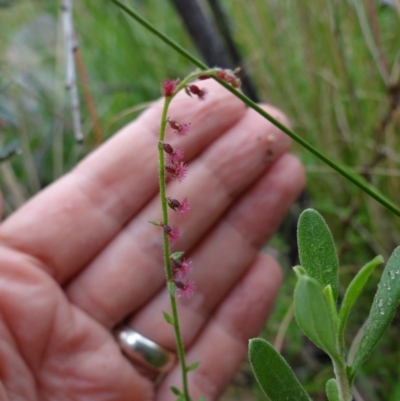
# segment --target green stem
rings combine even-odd
[[[184,348],[180,327],[176,299],[174,294],[168,291],[171,305],[175,338],[179,362],[181,366],[183,393],[186,401],[191,401],[188,388],[187,372]],[[166,194],[165,160],[164,150],[161,145],[159,147],[159,180],[160,196],[162,211],[163,224],[167,225],[169,224],[168,213],[168,208]],[[168,235],[163,229],[163,240],[164,262],[167,284],[173,281],[173,276],[170,255],[170,245]],[[160,128],[159,142],[164,142],[165,130],[167,122],[167,113],[172,97],[165,100]]]
[[[367,182],[358,174],[350,172],[347,168],[341,166],[320,152],[313,146],[274,118],[259,106],[237,90],[233,88],[228,84],[215,78],[223,86],[246,104],[272,123],[294,140],[329,166],[388,209],[395,214],[400,217],[400,209],[388,199],[379,191]],[[179,45],[158,30],[151,24],[131,9],[126,6],[118,0],[111,0],[129,15],[171,47],[201,69],[204,70],[208,68],[205,64],[198,60]]]
[[[332,360],[337,384],[339,395],[339,401],[352,401],[352,392],[350,384],[348,378],[346,368],[346,364],[342,357],[340,360]]]
[[[184,347],[180,327],[176,299],[174,294],[170,291],[168,291],[171,305],[175,338],[178,356],[181,365],[183,393],[186,401],[191,401],[188,388],[187,371]],[[169,226],[168,207],[166,192],[165,156],[163,146],[159,144],[158,148],[159,154],[159,181],[160,197],[162,212],[162,223]],[[159,138],[159,143],[164,143],[165,131],[168,119],[167,115],[170,103],[176,94],[186,86],[186,84],[197,77],[200,73],[193,73],[180,82],[175,91],[173,96],[165,99],[161,120]],[[168,235],[163,229],[163,242],[164,262],[167,285],[173,281],[173,271],[171,263],[171,255]]]

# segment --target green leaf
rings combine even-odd
[[[170,258],[176,260],[178,260],[182,257],[184,253],[183,251],[178,251],[180,252],[175,252],[170,255]]]
[[[390,324],[394,316],[400,297],[400,247],[397,247],[391,255],[383,272],[381,278],[366,324],[363,334],[354,356],[354,361],[352,365],[351,379],[353,379],[357,371],[371,353],[387,328]]]
[[[383,257],[379,255],[362,267],[362,268],[357,274],[349,285],[347,289],[340,309],[339,316],[339,325],[338,330],[339,336],[342,336],[343,334],[347,319],[350,312],[359,295],[367,282],[370,275],[376,267],[384,262]]]
[[[195,370],[199,365],[201,363],[199,361],[192,363],[190,366],[186,367],[186,370],[187,372]]]
[[[169,315],[169,314],[163,311],[162,313],[163,313],[164,318],[166,321],[168,323],[172,325],[174,324],[173,317]]]
[[[336,332],[330,310],[322,289],[319,283],[313,278],[306,276],[301,276],[297,283],[294,294],[294,309],[297,322],[302,330],[317,346],[325,351],[331,358],[336,360],[338,357],[338,352],[336,349]]]
[[[338,317],[336,305],[333,294],[332,287],[328,284],[323,290],[324,295],[330,310],[332,319],[335,327],[337,327],[338,321]]]
[[[162,226],[163,224],[161,222],[157,221],[148,221],[149,223],[155,226]]]
[[[172,392],[176,395],[180,396],[182,394],[180,390],[176,387],[175,386],[171,386],[170,388]]]
[[[308,275],[306,270],[301,266],[294,266],[293,269],[297,277],[298,278],[303,275]]]
[[[328,380],[326,384],[326,390],[328,401],[340,401],[339,394],[339,393],[336,380],[333,378],[329,380]]]
[[[263,339],[252,339],[249,343],[249,357],[253,372],[261,388],[270,401],[285,401],[289,400],[304,401],[312,401],[298,380],[290,367],[281,355],[277,352],[273,346]]]
[[[300,215],[298,225],[297,236],[298,240],[299,254],[301,265],[307,272],[309,276],[313,277],[320,283],[323,288],[329,285],[331,285],[335,301],[337,300],[338,288],[338,269],[339,263],[333,238],[329,228],[320,214],[316,211],[312,209],[307,209]]]
[[[167,287],[169,292],[172,297],[175,297],[175,293],[176,287],[174,282],[169,281],[167,284]]]

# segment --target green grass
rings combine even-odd
[[[360,172],[371,162],[371,182],[396,203],[400,189],[399,111],[380,137],[377,129],[389,109],[388,80],[390,75],[393,84],[399,81],[399,15],[391,8],[375,8],[375,13],[368,12],[368,1],[346,0],[316,0],[312,2],[289,0],[220,0],[230,19],[235,39],[245,59],[245,65],[262,99],[279,107],[290,116],[294,131],[335,160]],[[84,101],[82,105],[83,129],[88,141],[82,148],[74,144],[67,95],[64,90],[64,57],[58,10],[55,2],[48,0],[20,0],[0,9],[0,126],[2,147],[18,137],[24,154],[0,166],[0,185],[5,197],[5,211],[8,215],[26,199],[70,169],[95,146],[92,125]],[[173,78],[187,74],[194,67],[120,12],[109,0],[87,0],[75,3],[75,23],[85,67],[105,138],[132,119],[139,112],[135,107],[159,97],[159,82],[166,77]],[[379,253],[387,257],[400,241],[400,221],[386,210],[296,144],[293,149],[306,166],[312,206],[323,214],[332,230],[341,254],[342,282],[348,282],[360,266]],[[399,350],[398,338],[394,329],[387,333],[379,349],[366,364],[360,385],[369,387],[365,400],[397,400],[400,388],[397,383]],[[326,363],[307,346],[293,321],[287,333],[283,353],[296,368],[296,372],[316,401],[324,399],[321,390],[330,373]],[[197,53],[169,2],[156,0],[126,2],[192,53]],[[265,334],[269,339],[274,337],[291,302],[294,283],[293,273],[287,272],[287,280]],[[358,312],[350,317],[349,341],[367,315],[377,277],[373,277],[368,291],[357,304]],[[387,154],[374,165],[380,148]],[[285,245],[276,240],[279,248],[284,249]],[[379,29],[374,29],[374,18]]]

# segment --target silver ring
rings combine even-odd
[[[130,360],[138,362],[143,365],[160,373],[167,372],[172,368],[176,360],[176,355],[173,353],[163,348],[154,342],[143,336],[129,327],[124,325],[120,325],[114,331],[115,337],[123,352]]]

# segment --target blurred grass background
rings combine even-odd
[[[398,0],[380,2],[372,0],[318,0],[310,1],[280,0],[221,0],[246,68],[262,99],[280,107],[290,117],[294,130],[326,154],[359,172],[396,203],[400,193],[399,143],[400,61],[400,5]],[[22,154],[0,165],[0,184],[5,200],[5,215],[9,214],[37,192],[69,170],[99,143],[88,111],[88,104],[81,92],[83,128],[86,139],[84,146],[75,145],[72,129],[69,98],[64,87],[64,48],[58,3],[50,0],[0,0],[0,148],[18,141]],[[141,107],[159,96],[159,83],[167,77],[185,76],[193,66],[119,11],[109,0],[86,0],[74,4],[74,21],[84,68],[101,125],[101,135],[104,140],[137,115]],[[293,149],[307,167],[309,204],[321,212],[333,231],[341,261],[341,282],[346,285],[361,266],[378,253],[387,257],[400,242],[400,224],[398,219],[296,144]],[[324,384],[332,373],[326,360],[300,333],[292,318],[285,333],[282,322],[290,307],[295,280],[289,268],[285,270],[287,278],[273,316],[264,334],[272,342],[280,329],[283,334],[282,351],[315,401],[324,399]],[[400,368],[399,315],[364,368],[357,383],[359,400],[370,401],[400,401]],[[192,53],[199,55],[169,1],[132,0],[126,2]],[[380,271],[372,278],[350,319],[347,339],[351,342],[367,315]],[[249,390],[254,384],[246,364],[224,398],[230,399],[255,397]],[[277,236],[272,245],[284,255],[286,244]]]

